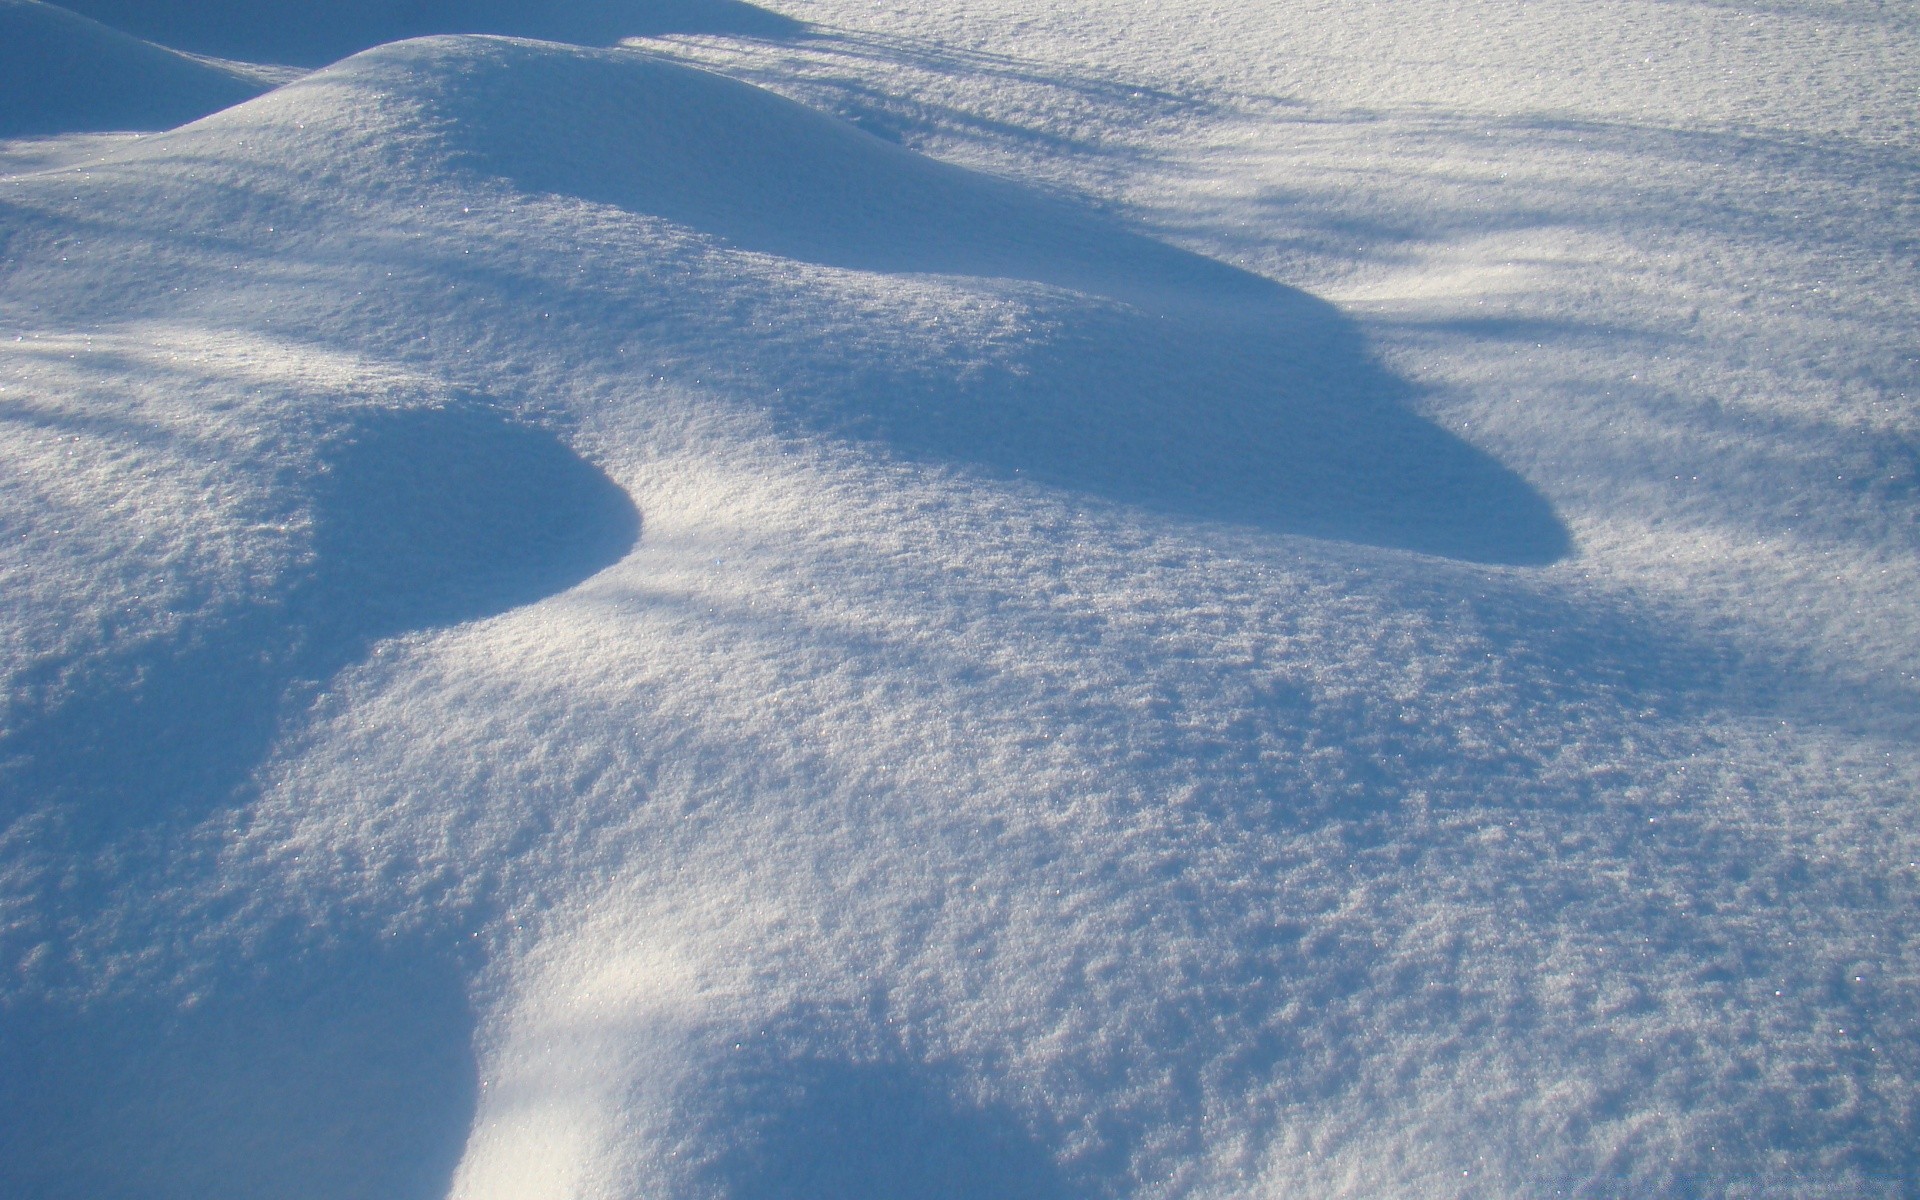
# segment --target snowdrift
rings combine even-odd
[[[1549,364],[1608,396],[1657,343],[1690,388],[1685,343],[1591,337],[1566,354],[1544,327],[1478,312],[1484,282],[1558,271],[1560,242],[1459,246],[1459,227],[1393,244],[1412,304],[1460,302],[1380,354],[1352,316],[1312,294],[1153,239],[1073,198],[923,157],[762,89],[652,53],[483,35],[387,43],[170,132],[89,148],[78,166],[0,178],[0,1144],[0,1192],[45,1197],[843,1200],[1750,1192],[1903,1195],[1913,1178],[1911,751],[1865,726],[1863,692],[1694,596],[1636,591],[1670,561],[1732,546],[1686,529],[1632,540],[1562,471],[1543,494],[1571,386],[1533,415],[1490,383]],[[748,36],[671,43],[806,89],[904,77],[908,58],[1038,88],[1038,69],[933,45],[798,26],[743,7],[127,5],[86,9],[178,46],[316,63],[392,32],[480,27],[597,42],[659,26]],[[1624,431],[1580,467],[1629,493],[1645,471]],[[1647,300],[1648,258],[1623,255],[1611,316]],[[1408,376],[1462,361],[1486,374],[1442,397]],[[1349,113],[1339,172],[1376,128]],[[1829,724],[1787,721],[1804,697],[1826,698]],[[1524,338],[1532,358],[1459,347]],[[1316,115],[1288,146],[1336,136]]]
[[[39,0],[0,1],[0,138],[84,131],[167,129],[262,93],[272,84],[241,66],[204,61],[144,41]]]
[[[640,54],[564,53],[529,43],[426,43],[383,50],[348,67],[361,86],[407,90],[458,164],[533,192],[570,196],[673,222],[729,246],[844,270],[1028,284],[1042,336],[1025,338],[991,381],[968,384],[955,363],[863,387],[816,386],[784,415],[817,429],[872,438],[909,457],[969,463],[1136,503],[1489,563],[1545,564],[1568,551],[1567,535],[1544,501],[1510,470],[1413,414],[1413,391],[1372,362],[1355,330],[1331,307],[1300,292],[1124,231],[1064,202],[926,158],[760,89]],[[850,362],[833,371],[844,379],[872,372]]]
[[[765,38],[793,37],[805,30],[800,22],[739,0],[332,0],[326,4],[224,0],[80,0],[66,6],[106,24],[176,48],[246,60],[314,67],[386,42],[434,34],[496,34],[605,46],[626,38],[678,33],[724,34]]]
[[[83,814],[78,836],[91,841],[185,815],[173,805],[218,802],[244,781],[277,730],[280,702],[299,681],[321,681],[360,658],[377,639],[483,618],[564,590],[624,556],[638,536],[638,516],[626,494],[548,435],[510,423],[485,405],[353,414],[328,436],[302,500],[309,519],[310,557],[255,606],[224,611],[216,622],[91,665],[83,680],[51,678],[52,665],[18,683],[30,695],[57,697],[40,716],[16,715],[4,743],[25,753],[6,779],[8,797]]]
[[[225,869],[181,849],[259,801],[277,754],[385,643],[540,605],[630,555],[642,526],[628,493],[546,429],[592,415],[581,378],[646,398],[632,413],[692,431],[719,417],[889,474],[904,464],[1043,495],[1501,562],[1546,562],[1566,551],[1565,533],[1538,494],[1490,458],[1421,419],[1337,311],[1311,297],[1130,233],[1063,200],[920,157],[766,92],[645,54],[483,38],[438,38],[386,46],[87,167],[98,188],[67,201],[54,178],[24,177],[8,192],[16,269],[48,320],[131,330],[74,359],[21,347],[13,389],[27,425],[99,446],[139,520],[25,505],[12,569],[58,634],[21,628],[0,755],[5,815],[19,848],[12,878],[37,915],[12,933],[11,958],[40,964],[14,996],[6,1048],[7,1183],[41,1195],[197,1195],[428,1196],[442,1188],[466,1138],[465,1189],[552,1159],[523,1146],[512,1111],[481,1114],[492,1134],[472,1143],[475,1018],[461,989],[473,918],[391,897],[278,933],[251,901],[227,918]],[[640,1175],[753,1196],[818,1185],[864,1196],[985,1192],[1052,1198],[1078,1190],[1016,1107],[966,1101],[967,1078],[930,1075],[902,1048],[864,1032],[867,1016],[799,1005],[759,1060],[701,1066],[676,1085],[665,1143],[691,1138],[688,1161]],[[113,971],[31,948],[59,928],[91,930],[102,955],[176,925],[200,927],[218,952],[162,952]],[[387,367],[324,366],[334,345],[396,364],[417,356],[418,331],[461,366],[457,386]],[[76,201],[94,230],[81,265],[49,269]],[[125,608],[80,561],[109,561],[141,601]],[[513,368],[521,329],[561,373]],[[198,916],[137,898],[175,890]],[[581,1125],[631,1126],[617,1104]],[[665,372],[700,385],[684,396],[662,388]],[[1119,1171],[1132,1133],[1104,1152]]]

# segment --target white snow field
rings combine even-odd
[[[0,1196],[53,1200],[1260,1200],[1296,1197],[1920,1196],[1920,11],[1874,0],[943,1],[903,7],[844,0],[335,4],[0,0],[0,1043]]]

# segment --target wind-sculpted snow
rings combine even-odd
[[[0,1194],[516,1200],[1197,1200],[1284,1195],[1910,1195],[1918,1170],[1913,580],[1899,336],[1918,290],[1895,258],[1904,158],[1730,133],[1690,140],[1674,79],[1733,89],[1765,58],[1718,8],[1555,4],[1367,10],[999,0],[898,11],[810,0],[798,24],[705,6],[649,51],[458,36],[383,45],[164,134],[35,142],[0,181],[0,1045]],[[1543,35],[1578,25],[1607,69],[1543,94],[1570,108],[1669,104],[1610,124],[1515,111]],[[438,7],[286,10],[277,31],[207,5],[312,62]],[[908,152],[917,143],[1007,170],[1070,146],[1041,176],[1104,189],[1099,204]],[[668,54],[887,118],[898,145]],[[1891,120],[1866,76],[1793,121]],[[524,34],[613,7],[523,8]],[[1834,79],[1829,41],[1800,38],[1808,79]],[[1864,12],[1830,42],[1859,50],[1882,20]],[[1673,46],[1718,59],[1691,74],[1654,60]],[[139,5],[145,20],[195,28],[189,6]],[[1719,221],[1703,177],[1749,206]]]
[[[102,130],[149,130],[169,128],[260,94],[271,85],[258,75],[235,66],[210,63],[141,40],[39,0],[0,0],[0,138]]]
[[[67,7],[98,20],[176,48],[255,61],[316,67],[385,42],[434,34],[496,34],[605,46],[627,38],[676,33],[726,34],[780,39],[803,33],[802,23],[741,0],[329,0],[325,3],[262,2],[258,0],[76,0]]]
[[[1021,296],[1029,328],[987,372],[943,362],[820,364],[817,379],[789,371],[781,415],[808,427],[873,439],[908,457],[962,463],[1182,512],[1487,562],[1546,563],[1567,552],[1567,535],[1542,498],[1505,467],[1411,412],[1412,389],[1373,362],[1356,330],[1333,307],[1297,291],[1122,230],[1063,201],[917,155],[764,91],[645,55],[562,53],[527,43],[491,43],[387,50],[350,68],[365,86],[408,87],[462,164],[535,192],[564,194],[671,221],[734,247],[839,269],[885,274],[954,276]]]
[[[381,638],[482,618],[560,592],[622,557],[637,538],[638,518],[626,494],[550,436],[512,423],[483,406],[369,412],[350,417],[327,437],[302,511],[312,540],[302,560],[287,566],[266,600],[198,616],[177,631],[90,659],[43,662],[20,674],[18,703],[0,740],[1,820],[17,820],[33,810],[59,812],[82,850],[127,829],[191,816],[230,800],[272,741],[290,690],[322,684]]]
[[[627,553],[638,534],[638,517],[626,495],[551,436],[471,404],[342,413],[320,443],[313,473],[287,501],[308,533],[304,552],[283,561],[267,595],[250,604],[210,605],[174,630],[90,655],[39,663],[14,678],[15,702],[0,738],[0,828],[57,878],[37,889],[35,928],[83,925],[114,904],[141,849],[248,799],[246,789],[266,750],[315,692],[382,638],[482,618],[566,589]],[[443,1188],[472,1108],[471,1024],[464,990],[444,944],[394,943],[368,932],[335,930],[316,944],[295,934],[253,964],[213,968],[187,981],[105,988],[77,1012],[16,994],[0,1044],[0,1106],[10,1115],[0,1142],[0,1183],[18,1195],[433,1197]],[[86,424],[77,412],[52,426]]]

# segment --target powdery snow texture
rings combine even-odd
[[[882,1198],[1912,1194],[1920,1184],[1915,705],[1913,311],[1914,28],[1873,5],[1748,14],[1694,5],[1317,7],[956,4],[896,12],[820,0],[779,15],[738,3],[251,7],[1,1],[0,158],[0,671],[0,1192],[39,1197]]]

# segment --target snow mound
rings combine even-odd
[[[45,700],[19,706],[0,738],[0,819],[10,818],[16,797],[74,810],[73,826],[90,839],[152,824],[224,798],[242,781],[278,731],[281,699],[359,659],[376,639],[479,619],[564,590],[622,557],[638,538],[639,518],[626,494],[548,434],[507,420],[489,407],[471,405],[351,414],[329,438],[301,498],[312,550],[304,568],[288,571],[277,592],[253,605],[235,605],[181,637],[146,640],[61,681],[27,674],[25,692]]]
[[[607,46],[625,38],[687,32],[781,39],[801,33],[802,23],[739,0],[408,0],[339,0],[333,3],[257,3],[250,0],[78,0],[69,7],[102,22],[170,46],[247,60],[317,66],[386,42],[433,34],[498,34]]]
[[[1638,209],[1604,243],[1575,236],[1607,184],[1649,185],[1629,136],[1557,178],[1554,209],[1469,171],[1471,210],[1410,223],[1366,328],[1319,298],[1162,242],[1074,200],[923,158],[769,94],[643,51],[451,36],[382,46],[180,130],[125,142],[81,169],[4,178],[0,684],[0,1194],[237,1197],[1191,1200],[1263,1195],[1909,1194],[1914,1155],[1912,743],[1881,734],[1913,710],[1904,591],[1841,577],[1813,541],[1738,549],[1731,514],[1795,472],[1807,435],[1784,418],[1735,443],[1681,393],[1735,410],[1760,342],[1713,366],[1705,332],[1652,347]],[[1903,673],[1844,676],[1781,613],[1879,595],[1858,621]],[[1341,182],[1403,114],[1335,124],[1259,128]],[[1279,275],[1290,159],[1228,209]],[[1514,280],[1552,280],[1573,336],[1495,301]],[[1717,486],[1653,495],[1646,474],[1732,448]],[[1434,171],[1394,161],[1368,176],[1410,209],[1435,203]],[[1868,530],[1881,579],[1912,577],[1908,544]],[[1166,216],[1227,251],[1226,222],[1193,206]],[[1557,511],[1497,455],[1553,478]],[[1900,520],[1910,473],[1874,485]],[[1835,326],[1793,324],[1809,355]]]
[[[863,354],[821,370],[819,384],[762,396],[796,427],[875,442],[907,459],[961,464],[1163,510],[1481,562],[1541,565],[1568,553],[1568,535],[1542,497],[1493,458],[1416,415],[1417,394],[1375,362],[1354,326],[1333,307],[1305,293],[1124,229],[1073,202],[925,157],[761,89],[634,50],[597,51],[502,39],[426,39],[373,50],[333,69],[311,86],[406,96],[450,163],[530,192],[580,199],[695,230],[719,245],[784,260],[896,279],[947,277],[1029,309],[1000,364],[932,360],[906,370]],[[281,126],[310,106],[298,88],[273,107],[233,119]]]
[[[166,129],[238,103],[267,90],[269,83],[237,67],[204,61],[131,36],[64,9],[35,0],[0,0],[0,138],[88,131]]]
[[[31,832],[34,855],[75,864],[59,900],[44,895],[38,916],[57,920],[113,901],[114,873],[87,866],[101,850],[145,843],[206,818],[245,790],[251,771],[331,677],[367,657],[378,639],[487,617],[564,590],[627,554],[639,535],[638,516],[628,495],[552,436],[474,400],[395,409],[363,406],[327,414],[303,465],[278,464],[294,545],[267,568],[272,580],[249,596],[217,596],[178,629],[142,631],[88,655],[47,655],[10,679],[0,736],[0,832]],[[313,941],[296,934],[287,942],[193,969],[194,983],[103,989],[79,1012],[44,995],[1,994],[0,1192],[33,1196],[434,1196],[445,1183],[472,1113],[471,1017],[461,976],[442,950],[358,934]]]

